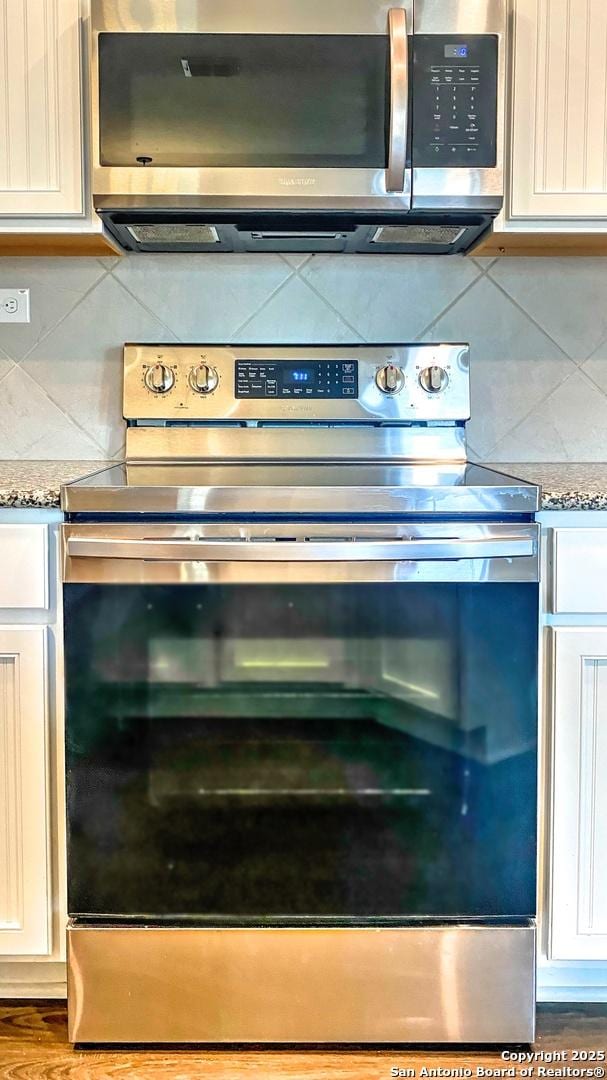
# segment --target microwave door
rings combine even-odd
[[[305,5],[289,0],[278,6],[270,0],[234,7],[200,5],[190,16],[182,13],[167,28],[166,9],[158,0],[149,0],[149,18],[141,15],[143,4],[132,9],[140,14],[125,25],[116,0],[93,0],[93,187],[96,209],[196,210],[201,209],[279,210],[302,209],[364,213],[372,210],[408,212],[411,188],[410,147],[411,122],[410,59],[413,36],[413,0],[334,0],[328,5],[317,0]]]

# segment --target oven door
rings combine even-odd
[[[406,160],[409,143],[409,45],[413,28],[413,0],[306,0],[255,0],[175,5],[158,0],[132,0],[126,7],[122,0],[93,0],[92,135],[95,196],[116,196],[122,209],[130,204],[190,208],[229,205],[274,207],[316,205],[367,206],[383,204],[402,210],[410,206],[411,174]]]
[[[537,660],[538,609],[537,526],[529,524],[299,525],[68,525],[63,527],[67,752],[69,913],[75,918],[217,925],[359,923],[434,919],[528,920],[535,912]]]

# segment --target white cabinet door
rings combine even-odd
[[[511,118],[509,218],[589,218],[607,215],[607,125],[605,121],[607,102],[607,4],[600,0],[513,0]]]
[[[552,859],[550,919],[550,957],[556,960],[607,960],[607,628],[566,628],[554,630],[553,720]]]
[[[46,215],[80,215],[83,210],[80,62],[80,21],[79,0],[1,0],[0,5],[0,215],[15,216]]]
[[[46,656],[46,627],[5,626],[0,628],[0,956],[47,955],[50,950],[50,896],[48,805]]]

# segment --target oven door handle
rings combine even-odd
[[[394,540],[310,541],[286,540],[228,540],[167,538],[163,539],[141,539],[71,536],[66,539],[67,557],[141,560],[159,562],[238,562],[243,561],[295,563],[300,562],[405,561],[457,560],[532,557],[537,553],[537,542],[532,536],[510,536],[474,539],[438,538]]]
[[[390,106],[388,164],[386,174],[386,191],[391,192],[403,192],[405,185],[405,174],[408,133],[409,69],[407,22],[406,10],[400,8],[393,8],[388,13],[390,61]]]

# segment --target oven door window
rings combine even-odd
[[[388,76],[388,38],[383,36],[319,36],[101,33],[99,40],[100,162],[110,166],[136,166],[146,160],[149,167],[386,168],[387,158]]]
[[[206,586],[129,586],[69,585],[65,587],[69,857],[69,911],[76,915],[222,920],[444,917],[529,917],[535,910],[535,878],[537,586],[526,584],[417,584]]]

